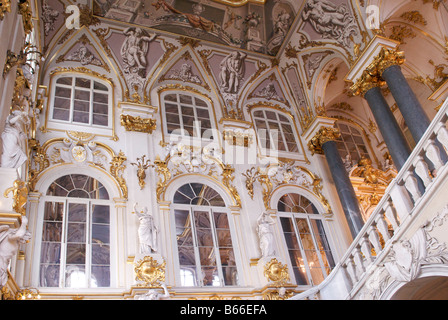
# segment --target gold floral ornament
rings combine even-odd
[[[273,258],[265,265],[264,270],[264,274],[266,278],[270,281],[275,282],[276,285],[287,284],[290,279],[290,278],[287,265],[285,265],[280,262],[275,258]]]
[[[23,181],[19,180],[15,180],[12,187],[9,188],[5,190],[4,195],[7,199],[9,193],[12,193],[13,197],[13,210],[18,213],[22,215],[26,215],[26,206],[28,194],[28,189],[27,184]]]
[[[137,166],[137,176],[139,181],[139,185],[142,191],[145,185],[146,171],[146,170],[148,167],[152,167],[151,161],[148,158],[145,162],[146,155],[141,156],[143,157],[137,158],[137,163],[131,163],[131,165],[136,166]]]
[[[110,163],[110,172],[112,175],[117,181],[122,191],[123,197],[127,199],[128,195],[128,189],[126,184],[126,180],[123,177],[123,173],[126,167],[127,166],[123,164],[127,159],[123,152],[122,153],[121,149],[118,155],[113,157]]]
[[[157,260],[149,256],[145,256],[144,258],[138,261],[135,265],[134,270],[136,274],[136,280],[142,282],[144,286],[149,287],[157,287],[161,285],[165,280],[165,268],[166,262],[159,264]]]
[[[11,12],[11,1],[9,0],[0,0],[0,21],[3,20],[6,11],[7,12]]]
[[[21,15],[22,15],[23,27],[26,34],[28,34],[33,30],[32,11],[31,4],[29,0],[25,0],[27,1],[19,1],[18,6],[18,10]]]
[[[313,156],[315,153],[319,154],[323,154],[323,152],[322,145],[327,142],[336,140],[340,137],[340,133],[338,129],[330,127],[323,127],[319,129],[319,130],[313,138],[309,141],[308,146],[308,147],[312,154]]]
[[[120,118],[120,122],[123,127],[124,127],[126,131],[131,131],[147,133],[151,134],[156,128],[156,121],[157,120],[148,118],[146,119],[142,118],[139,116],[135,117],[130,115],[125,114],[121,114]]]

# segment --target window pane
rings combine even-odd
[[[82,90],[75,90],[75,99],[77,100],[90,101],[90,91]]]
[[[87,279],[85,271],[85,266],[83,265],[70,265],[72,266],[67,266],[67,268],[65,278],[65,285],[66,287],[75,288],[79,288],[86,287],[87,285]]]
[[[108,95],[106,94],[95,92],[94,91],[93,97],[93,101],[96,102],[101,103],[108,104]]]
[[[91,81],[88,79],[80,78],[76,78],[75,85],[76,87],[89,88],[90,88]]]
[[[110,285],[110,267],[108,266],[93,266],[92,269],[91,287],[109,287]]]
[[[70,116],[70,112],[68,110],[64,110],[55,108],[53,111],[53,118],[54,120],[58,120],[69,121]]]
[[[104,85],[100,83],[95,81],[94,84],[94,89],[104,91],[108,91],[108,90],[107,86]]]
[[[67,245],[66,262],[68,264],[84,264],[85,262],[86,252],[86,248],[85,244],[72,243],[68,243]]]
[[[83,112],[74,111],[73,114],[73,122],[85,123],[89,123],[89,113]]]
[[[60,265],[58,264],[54,265],[48,264],[42,264],[40,268],[40,273],[39,286],[46,287],[59,287],[59,279]]]
[[[56,83],[58,84],[71,85],[72,83],[72,77],[59,77],[61,78],[57,79]]]
[[[57,86],[55,89],[55,96],[58,97],[67,98],[71,98],[71,90],[70,88],[66,88]]]
[[[95,125],[104,126],[108,126],[108,117],[107,115],[103,115],[93,114],[93,124]]]
[[[92,217],[92,223],[97,223],[108,224],[110,223],[109,208],[111,208],[107,205],[92,205],[92,212],[93,210]]]
[[[55,97],[54,103],[54,107],[55,109],[68,110],[70,109],[70,99],[63,98],[57,97]]]

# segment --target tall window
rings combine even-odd
[[[328,240],[326,235],[322,218],[313,204],[306,198],[298,194],[285,194],[279,201],[277,207],[284,236],[296,282],[299,285],[316,285],[322,282],[335,265]]]
[[[109,196],[103,185],[95,179],[85,175],[71,174],[59,178],[52,183],[48,189],[45,197],[43,217],[43,227],[41,247],[39,287],[64,287],[75,288],[110,287],[110,211]]]
[[[224,201],[220,195],[213,189],[205,185],[197,183],[188,183],[178,189],[174,196],[174,213],[181,282],[181,286],[227,286],[238,285],[238,276],[230,228]]]
[[[254,120],[258,138],[262,148],[290,152],[298,152],[298,146],[290,120],[284,115],[279,112],[271,110],[257,110],[253,112]]]
[[[165,95],[163,98],[164,111],[167,129],[167,134],[175,133],[181,135],[193,137],[193,136],[200,137],[204,137],[204,133],[212,128],[212,124],[208,105],[204,100],[192,95],[189,95],[181,93],[171,93]],[[210,139],[213,137],[206,137]]]
[[[52,120],[84,125],[89,125],[101,127],[111,127],[110,110],[109,106],[111,98],[109,88],[101,82],[91,79],[75,76],[64,76],[56,79],[54,93],[54,99],[51,118]]]
[[[357,162],[363,157],[370,158],[362,133],[357,129],[352,126],[347,125],[336,121],[336,126],[339,130],[341,134],[340,138],[336,140],[338,150],[342,158],[345,159],[349,154],[353,162]]]

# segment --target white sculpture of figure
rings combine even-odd
[[[23,131],[25,126],[29,123],[29,119],[26,113],[18,110],[11,113],[7,118],[5,128],[2,134],[3,150],[1,161],[1,167],[8,168],[18,168],[27,160],[27,156],[24,150],[24,143],[27,137]]]
[[[86,65],[90,64],[98,66],[102,66],[102,62],[99,59],[95,57],[91,51],[84,45],[80,45],[80,46],[77,50],[70,54],[67,58],[67,60],[71,60],[80,62],[82,65]]]
[[[345,42],[349,36],[349,33],[353,31],[350,25],[352,24],[353,20],[347,7],[343,5],[338,5],[334,4],[328,0],[308,0],[302,13],[303,20],[310,22],[314,29],[324,37],[327,38],[334,38],[339,42]]]
[[[134,204],[134,211],[137,215],[139,219],[140,223],[138,233],[140,244],[140,254],[150,254],[153,252],[157,252],[157,236],[158,230],[155,225],[153,216],[149,213],[147,207],[144,207],[142,211],[137,210],[137,203]]]
[[[164,300],[170,297],[170,295],[165,284],[162,284],[162,287],[164,291],[164,293],[162,294],[156,289],[149,289],[147,293],[140,295],[136,295],[134,299],[137,300]]]
[[[22,223],[20,227],[16,229],[12,229],[7,225],[1,225],[0,228],[0,288],[2,288],[6,283],[8,279],[8,274],[7,270],[11,259],[17,252],[20,244],[25,243],[31,238],[31,233],[27,230],[27,226],[28,220],[26,216],[22,216]]]
[[[122,45],[121,50],[121,54],[123,61],[125,65],[123,70],[127,73],[131,73],[140,75],[141,77],[145,77],[147,62],[147,55],[149,48],[149,42],[153,41],[157,35],[155,34],[150,35],[145,31],[141,30],[140,28],[130,27],[123,32],[126,36],[126,38]]]
[[[288,13],[283,9],[278,15],[275,24],[274,32],[276,36],[282,36],[283,38],[287,35],[290,24],[291,20],[290,22],[291,17],[289,13]]]
[[[274,237],[273,233],[272,226],[275,222],[270,216],[268,212],[263,212],[257,220],[257,231],[259,238],[259,244],[263,258],[266,257],[275,255],[274,244]]]
[[[226,56],[220,64],[221,68],[220,77],[221,82],[221,86],[224,91],[228,93],[237,93],[239,87],[240,81],[243,77],[245,70],[245,66],[244,61],[247,55],[247,54],[235,51]]]
[[[352,159],[350,155],[351,154],[347,154],[345,158],[345,160],[343,160],[343,162],[347,172],[351,172],[349,171],[353,168],[353,164]]]

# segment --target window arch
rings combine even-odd
[[[259,109],[252,112],[254,123],[261,148],[287,152],[298,152],[299,150],[293,127],[290,120],[286,115],[279,111],[271,109]]]
[[[50,117],[50,121],[58,123],[68,123],[76,125],[80,125],[91,126],[101,128],[108,128],[112,127],[112,114],[111,109],[112,99],[110,86],[98,79],[92,77],[63,74],[55,78],[53,87],[52,96],[53,97]]]
[[[365,143],[364,133],[360,130],[351,125],[340,121],[336,121],[336,126],[339,130],[341,134],[339,138],[335,140],[337,145],[338,150],[342,158],[345,159],[349,154],[353,163],[357,163],[362,157],[370,159],[369,153],[366,142]]]
[[[50,185],[43,199],[44,204],[42,225],[41,252],[39,266],[39,287],[67,287],[74,288],[111,287],[111,271],[110,208],[109,193],[99,181],[86,175],[78,174],[68,174],[57,179]]]
[[[322,282],[335,265],[329,242],[327,238],[323,219],[314,205],[305,197],[296,193],[289,193],[282,196],[279,200],[277,206],[278,213],[284,237],[295,279],[298,285],[316,285]]]
[[[179,266],[179,274],[181,286],[197,286],[201,287],[216,286],[231,286],[238,285],[238,275],[228,215],[223,198],[212,187],[199,183],[189,183],[180,187],[176,192],[173,199],[173,207],[176,232],[175,233],[178,252]]]
[[[195,95],[184,92],[171,92],[162,96],[162,105],[163,107],[167,134],[177,134],[183,136],[204,138],[204,133],[212,129],[212,120],[209,105],[206,100]],[[207,139],[212,139],[212,137],[208,135]]]

